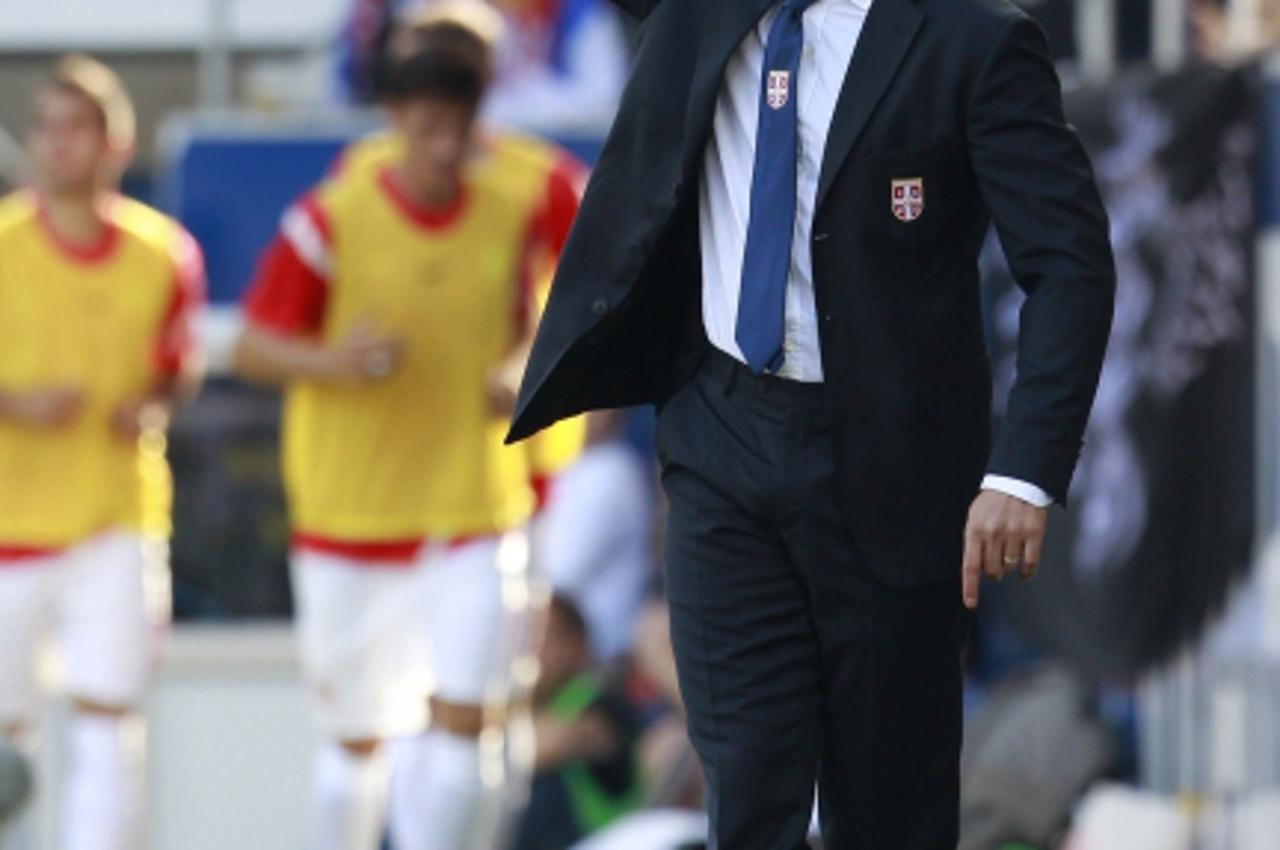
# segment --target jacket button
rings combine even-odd
[[[609,312],[609,301],[605,298],[601,297],[594,300],[591,305],[591,310],[594,315],[599,316],[603,316]]]

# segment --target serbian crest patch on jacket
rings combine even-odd
[[[893,179],[891,186],[891,207],[894,215],[900,222],[909,223],[916,221],[923,215],[925,208],[925,197],[924,178]]]

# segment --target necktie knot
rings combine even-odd
[[[783,5],[783,11],[791,12],[798,16],[802,15],[808,8],[814,4],[817,0],[784,0]]]

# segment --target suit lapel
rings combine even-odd
[[[866,20],[839,99],[829,134],[817,196],[817,206],[821,206],[839,170],[850,153],[909,50],[924,18],[912,0],[874,0]]]
[[[695,0],[715,7],[703,17],[702,47],[695,69],[688,102],[688,111],[685,126],[691,130],[685,137],[686,167],[691,159],[702,154],[707,133],[714,115],[714,109],[727,64],[745,37],[777,0]]]

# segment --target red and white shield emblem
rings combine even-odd
[[[923,215],[925,209],[924,178],[894,179],[891,186],[891,199],[892,211],[896,219],[905,223],[910,223],[916,221]]]
[[[773,110],[780,110],[786,106],[789,100],[791,75],[789,71],[771,71],[768,78],[767,87],[767,103]]]

